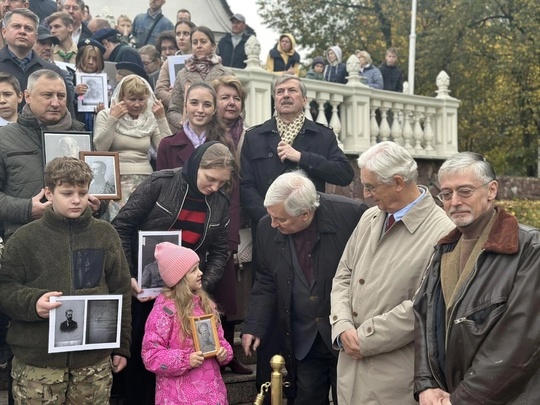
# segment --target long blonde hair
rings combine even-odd
[[[191,329],[190,317],[193,317],[194,303],[194,296],[200,297],[201,303],[201,307],[205,314],[216,314],[216,322],[219,322],[219,315],[215,304],[207,293],[202,288],[196,291],[192,291],[187,282],[185,276],[173,287],[164,287],[162,292],[166,298],[172,299],[175,303],[178,320],[180,321],[181,331],[180,341],[182,341],[188,336],[192,336],[193,332]]]

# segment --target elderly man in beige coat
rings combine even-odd
[[[358,160],[365,198],[371,198],[376,206],[365,212],[346,246],[333,281],[330,321],[332,328],[332,337],[335,347],[340,349],[337,374],[338,400],[340,405],[416,404],[413,395],[414,356],[414,329],[413,300],[437,241],[454,227],[441,208],[437,206],[426,187],[417,185],[417,164],[404,148],[392,142],[382,142],[372,147],[362,154]]]

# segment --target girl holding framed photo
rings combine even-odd
[[[155,255],[160,274],[166,286],[157,299],[146,323],[146,329],[142,346],[142,358],[147,369],[157,375],[155,403],[193,404],[202,401],[213,404],[227,404],[227,392],[220,371],[220,366],[229,362],[233,355],[231,345],[223,338],[223,330],[220,324],[214,321],[219,318],[213,302],[202,288],[202,272],[199,268],[199,257],[193,250],[164,241],[156,246]]]
[[[237,169],[236,158],[224,144],[215,141],[205,143],[196,149],[182,168],[155,172],[138,186],[112,223],[120,237],[132,276],[132,292],[134,297],[144,292],[139,287],[136,279],[138,266],[136,261],[138,245],[135,240],[138,231],[155,231],[182,230],[182,246],[193,249],[199,256],[204,290],[212,294],[220,281],[229,255],[228,249],[229,199],[222,189],[230,188],[230,181]],[[132,344],[130,361],[126,370],[127,389],[126,394],[129,403],[146,404],[153,404],[155,375],[146,370],[141,358],[142,339],[146,320],[154,304],[155,296],[132,299]],[[152,398],[152,402],[145,402],[148,398]]]

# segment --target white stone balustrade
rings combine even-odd
[[[306,79],[302,79],[307,88],[307,97],[306,116],[333,128],[339,142],[346,154],[360,154],[374,144],[384,140],[392,140],[407,148],[413,157],[424,158],[445,159],[458,151],[457,124],[459,101],[449,95],[449,88],[450,79],[444,70],[436,77],[437,97],[420,96],[372,89],[362,84],[353,55],[347,63],[350,74],[346,85]],[[257,51],[261,51],[255,42],[246,47],[248,65],[245,70],[233,69],[245,87],[249,97],[246,102],[246,125],[258,125],[271,117],[271,90],[275,76],[261,68]],[[312,100],[319,104],[318,117],[311,117],[309,105]],[[324,103],[330,104],[331,115],[329,123],[324,113]]]

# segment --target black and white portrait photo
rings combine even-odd
[[[159,294],[164,285],[159,273],[155,257],[155,248],[157,244],[164,242],[169,242],[177,245],[181,245],[181,231],[139,231],[139,251],[138,285],[143,291],[138,297],[152,296]]]
[[[170,85],[173,87],[178,73],[185,67],[185,61],[192,55],[176,55],[174,56],[170,56],[167,58],[167,62],[169,65],[169,73]]]
[[[82,160],[83,160],[92,168],[93,178],[89,188],[89,193],[96,196],[101,199],[121,199],[121,189],[119,171],[119,165],[118,152],[87,152],[79,154]]]
[[[200,321],[197,327],[197,331],[200,345],[200,350],[204,353],[214,351],[216,350],[216,346],[214,341],[212,337],[211,330],[210,321]]]
[[[122,299],[122,295],[81,295],[79,296],[69,296],[51,297],[50,302],[61,302],[61,306],[50,311],[49,324],[49,343],[48,352],[52,353],[110,348],[118,348],[120,344],[120,334]]]
[[[80,97],[78,97],[78,111],[83,112],[93,112],[100,103],[104,106],[108,106],[108,90],[107,77],[106,73],[101,73],[91,74],[76,72],[76,83],[81,84],[86,86],[86,92]]]
[[[55,158],[58,157],[72,157],[79,158],[80,151],[91,151],[92,147],[92,134],[89,132],[43,132],[43,139],[44,161],[45,165]]]
[[[74,300],[66,301],[58,308],[55,311],[57,315],[55,321],[52,325],[53,329],[57,332],[55,334],[54,345],[57,347],[68,347],[81,345],[83,342],[83,330],[85,301],[80,299],[76,299]]]
[[[68,308],[65,312],[66,320],[61,323],[60,326],[60,331],[63,332],[68,332],[73,331],[78,328],[78,324],[76,320],[73,319],[73,310]]]
[[[215,314],[211,314],[198,317],[191,317],[190,322],[193,334],[194,342],[196,351],[201,351],[204,355],[205,358],[215,356],[220,347],[217,331],[216,318]]]

